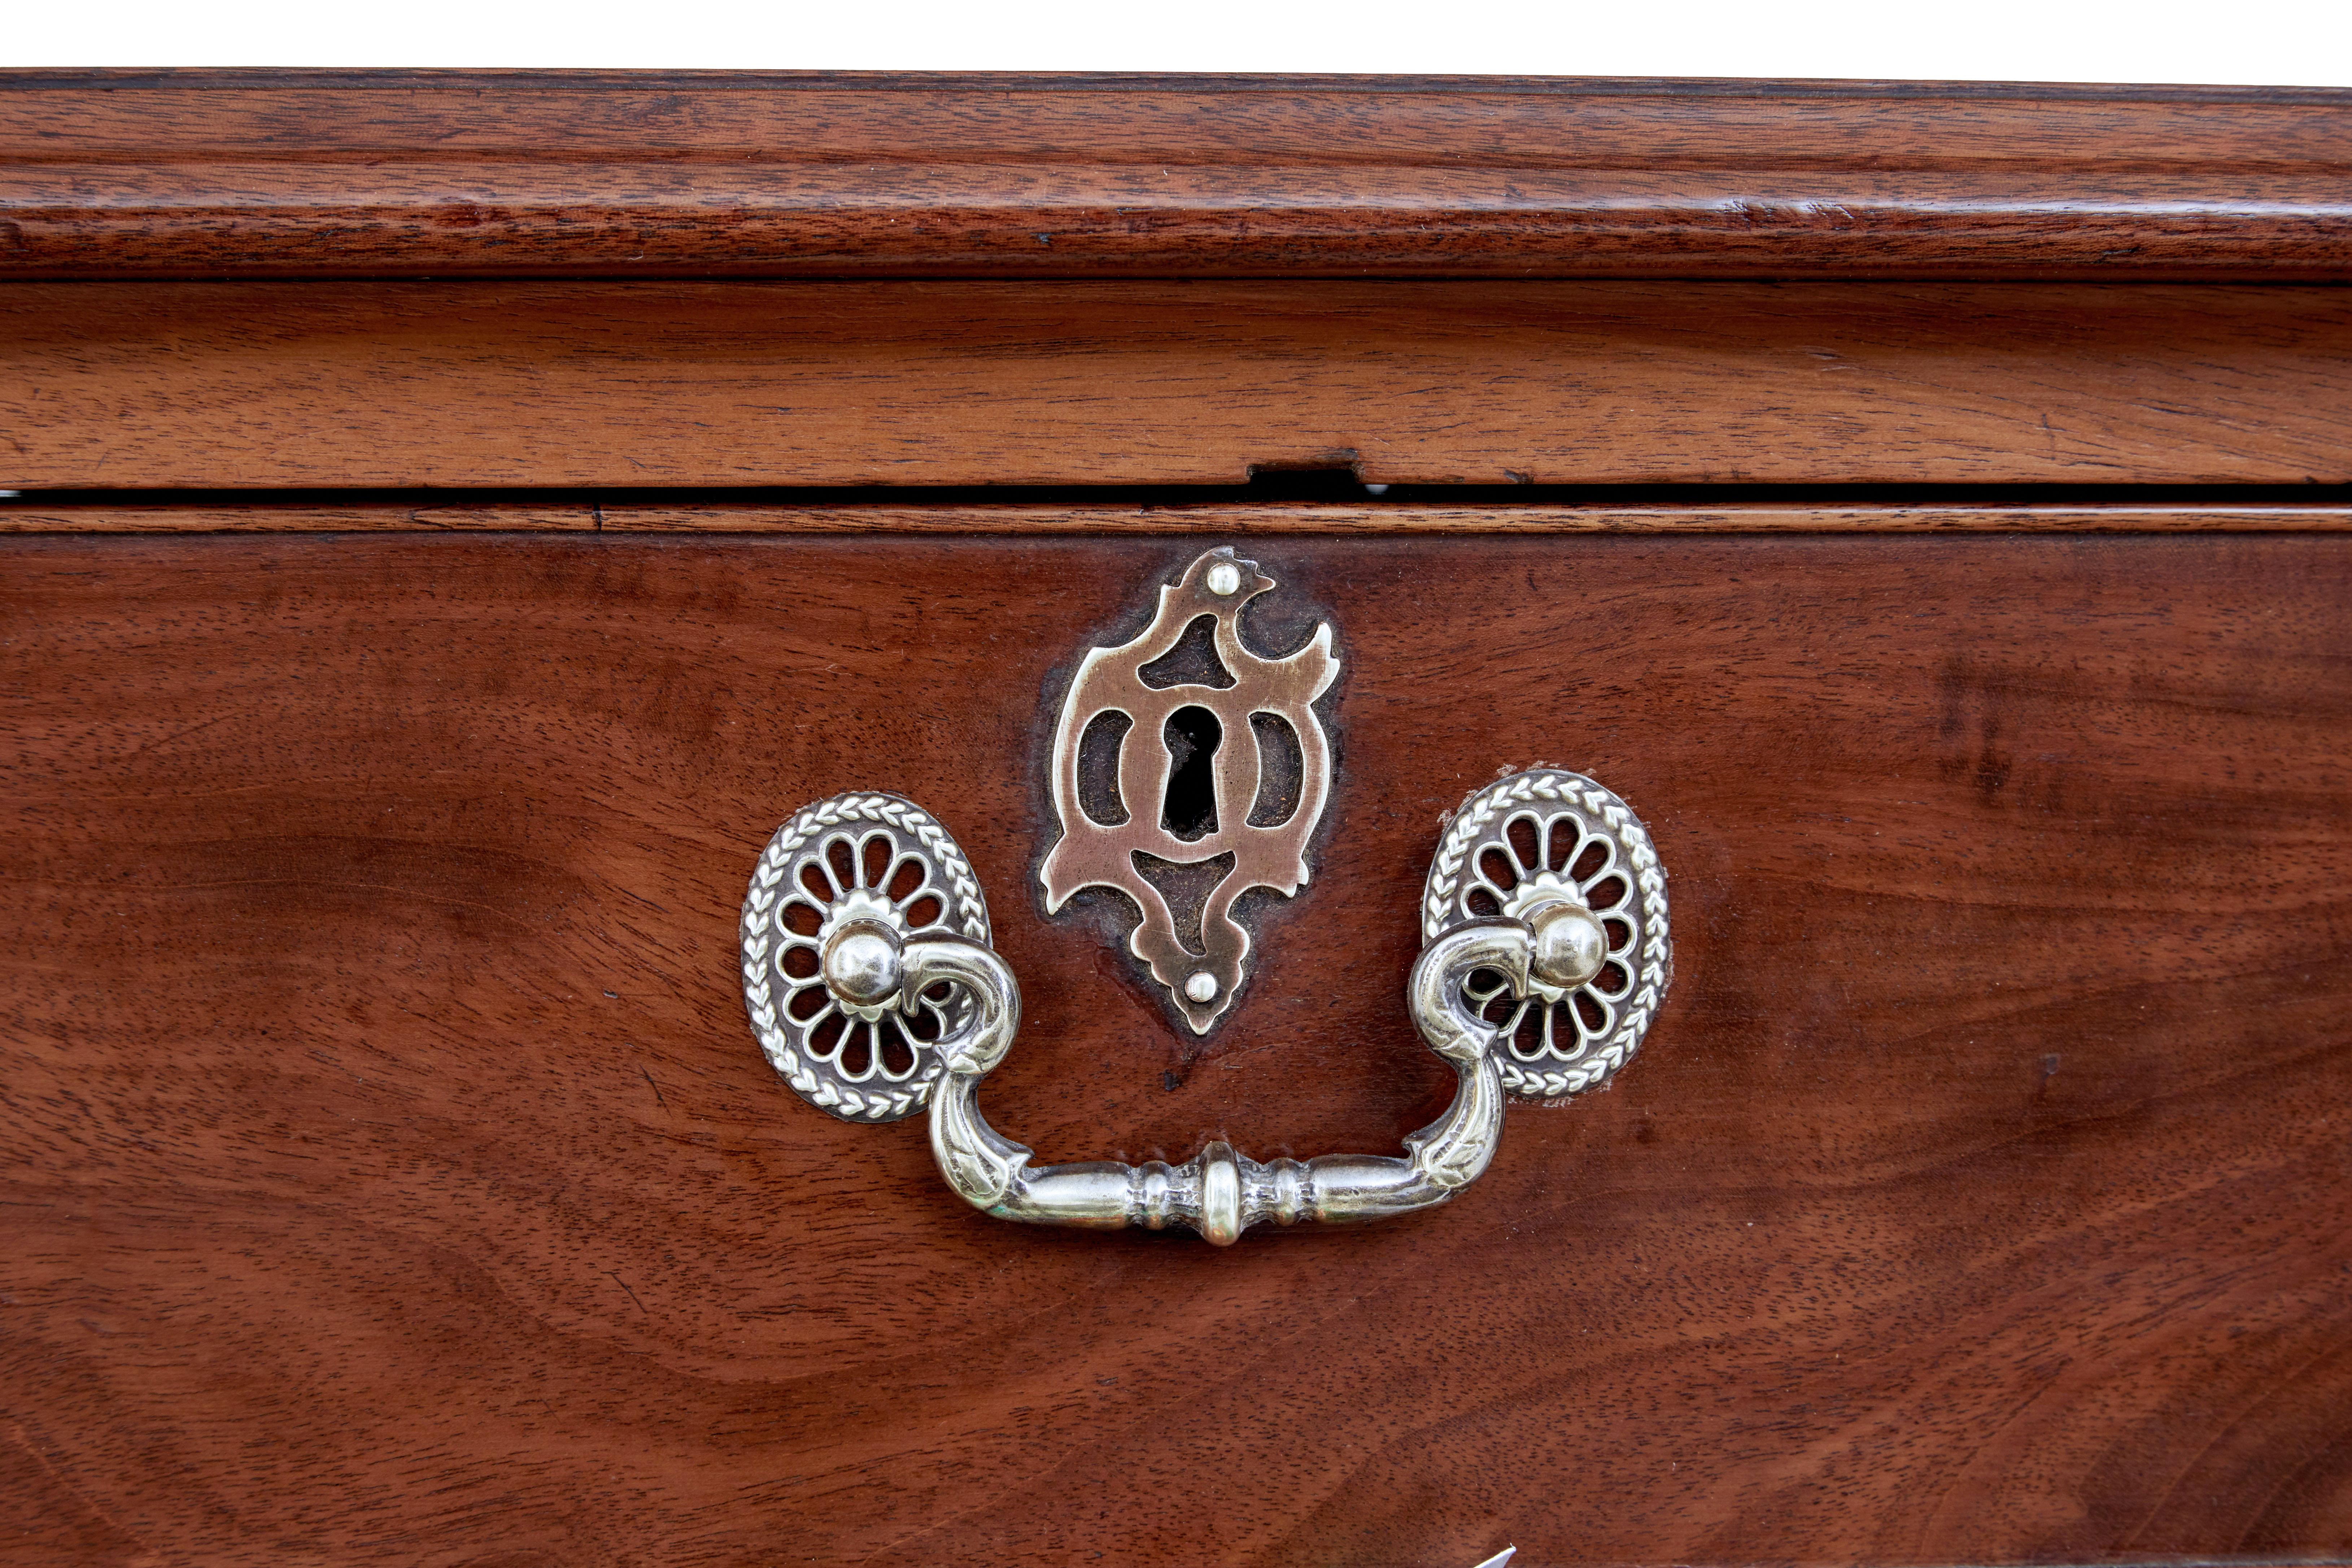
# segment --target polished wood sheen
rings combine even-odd
[[[1597,79],[382,71],[0,72],[0,275],[19,277],[241,276],[1355,276],[2155,279],[2325,281],[2352,278],[2352,92],[2319,89]]]
[[[1328,466],[1383,483],[2342,484],[2352,481],[2352,290],[2184,286],[1560,283],[548,283],[0,285],[0,488],[1240,484],[1257,467]]]
[[[1265,502],[1081,500],[1055,501],[600,500],[539,500],[348,499],[335,504],[273,497],[69,495],[0,499],[0,533],[271,533],[466,531],[1007,535],[1205,534],[1226,540],[1267,534],[1841,533],[2121,533],[2352,531],[2352,504],[2234,500],[2148,502],[1961,501],[1809,504],[1799,500],[1512,503],[1484,500],[1433,504],[1419,500]]]
[[[1251,551],[1340,637],[1339,775],[1314,884],[1266,911],[1258,975],[1229,1026],[1200,1044],[1176,1035],[1102,930],[1038,913],[1044,722],[1072,660],[1201,538],[576,535],[13,538],[0,578],[0,924],[12,944],[0,994],[5,1529],[37,1563],[1334,1564],[1462,1568],[1511,1542],[1526,1563],[1886,1564],[2340,1561],[2352,1554],[2352,552],[2336,537],[1265,537]],[[1649,1044],[1605,1093],[1511,1112],[1496,1168],[1446,1210],[1380,1227],[1251,1234],[1223,1253],[1178,1236],[1024,1231],[966,1209],[935,1175],[919,1126],[846,1127],[798,1102],[760,1058],[741,1016],[734,915],[761,842],[793,807],[852,785],[899,789],[940,813],[972,854],[1027,1013],[988,1110],[1046,1157],[1181,1155],[1217,1134],[1258,1155],[1385,1147],[1443,1104],[1449,1076],[1403,1022],[1417,887],[1445,813],[1496,772],[1541,761],[1591,772],[1645,816],[1672,879],[1678,977]]]

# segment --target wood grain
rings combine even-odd
[[[314,500],[189,498],[184,494],[121,500],[49,497],[0,500],[0,534],[63,532],[157,532],[523,531],[595,531],[600,525],[598,506],[591,500],[457,503],[398,500],[320,501]]]
[[[2336,90],[1410,78],[1185,78],[393,72],[23,72],[0,74],[0,274],[18,277],[553,275],[1979,277],[2332,280],[2352,276],[2352,93]]]
[[[1463,1566],[1513,1541],[1528,1564],[2338,1562],[2352,1554],[2352,550],[2331,537],[1265,539],[1254,553],[1340,629],[1335,837],[1310,889],[1266,917],[1262,976],[1228,1028],[1196,1048],[1176,1037],[1099,932],[1037,912],[1043,719],[1078,650],[1198,540],[414,536],[14,538],[0,579],[0,1209],[8,1525],[30,1562],[1082,1563]],[[1384,1147],[1442,1104],[1448,1078],[1401,1017],[1417,886],[1444,813],[1497,769],[1547,761],[1591,771],[1645,815],[1672,878],[1679,975],[1651,1042],[1612,1089],[1564,1109],[1513,1109],[1496,1167],[1446,1211],[1359,1232],[1254,1233],[1223,1254],[1174,1236],[1039,1234],[970,1213],[937,1180],[919,1129],[845,1127],[793,1100],[749,1039],[733,971],[734,911],[761,840],[796,805],[851,785],[902,789],[945,817],[981,871],[1028,1019],[989,1110],[1047,1158],[1185,1152],[1213,1133],[1256,1153]]]
[[[601,500],[418,504],[404,500],[323,503],[307,499],[45,497],[0,501],[0,533],[94,533],[516,531],[876,534],[1116,535],[1706,533],[1937,533],[2332,532],[2352,531],[2352,505],[2231,500],[2146,503],[1804,504],[1795,502],[1444,504],[1401,499],[1328,502],[1213,502],[1089,500],[1044,502]]]
[[[0,285],[0,488],[527,487],[1240,484],[1256,466],[1335,465],[1381,483],[2341,483],[2352,480],[2352,292],[2330,289],[1579,283],[559,283]]]

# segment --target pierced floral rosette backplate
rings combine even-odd
[[[1526,998],[1513,997],[1501,974],[1474,973],[1465,994],[1487,1022],[1507,1027],[1508,1037],[1498,1059],[1504,1087],[1514,1094],[1546,1099],[1598,1087],[1637,1050],[1672,975],[1664,875],[1646,830],[1622,799],[1583,774],[1539,768],[1513,775],[1470,797],[1451,825],[1429,869],[1422,910],[1424,943],[1468,920],[1521,916],[1549,901],[1570,900],[1599,917],[1607,936],[1607,957],[1591,981],[1559,988],[1538,983]]]
[[[962,851],[935,820],[912,803],[895,795],[856,793],[821,800],[778,828],[755,868],[740,919],[745,1000],[753,1031],[771,1063],[802,1098],[842,1120],[874,1122],[899,1120],[925,1109],[943,1069],[932,1043],[959,1025],[971,999],[950,986],[939,986],[908,1000],[863,1006],[833,997],[819,973],[826,941],[848,923],[888,925],[902,938],[946,933],[986,944],[991,933],[984,899]]]

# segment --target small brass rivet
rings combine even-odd
[[[872,922],[855,922],[835,934],[822,955],[822,969],[826,984],[837,995],[854,1004],[873,1005],[896,995],[900,986],[902,968],[900,942],[895,931]]]
[[[1531,965],[1537,977],[1549,984],[1562,986],[1579,986],[1595,978],[1609,955],[1608,937],[1601,920],[1581,905],[1560,901],[1548,906],[1534,915],[1533,927],[1535,941]]]

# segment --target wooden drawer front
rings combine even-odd
[[[2352,294],[2342,289],[2230,286],[1589,282],[656,283],[568,279],[502,282],[0,284],[0,489],[543,486],[1234,485],[1262,466],[1325,466],[1392,484],[2341,484],[2352,481]]]
[[[1258,538],[1248,551],[1339,628],[1339,769],[1317,880],[1265,919],[1258,984],[1205,1046],[1181,1037],[1097,931],[1040,914],[1044,739],[1067,662],[1199,539],[540,535],[12,539],[5,546],[5,1052],[12,1523],[55,1557],[401,1561],[1462,1564],[1514,1541],[1530,1563],[2004,1563],[2339,1555],[2352,1540],[2352,1170],[2349,1166],[2352,543],[2324,536],[2054,538]],[[807,799],[855,786],[898,789],[937,811],[972,855],[1027,1010],[989,1109],[1049,1159],[1184,1154],[1218,1134],[1257,1154],[1384,1147],[1443,1104],[1449,1079],[1402,1019],[1418,884],[1444,813],[1496,770],[1542,760],[1604,779],[1647,817],[1673,880],[1679,977],[1647,1047],[1606,1093],[1512,1112],[1496,1168],[1447,1210],[1379,1227],[1253,1234],[1224,1253],[1176,1235],[1036,1232],[971,1213],[939,1180],[919,1126],[847,1127],[794,1101],[744,1029],[732,943],[746,873],[771,827]]]

